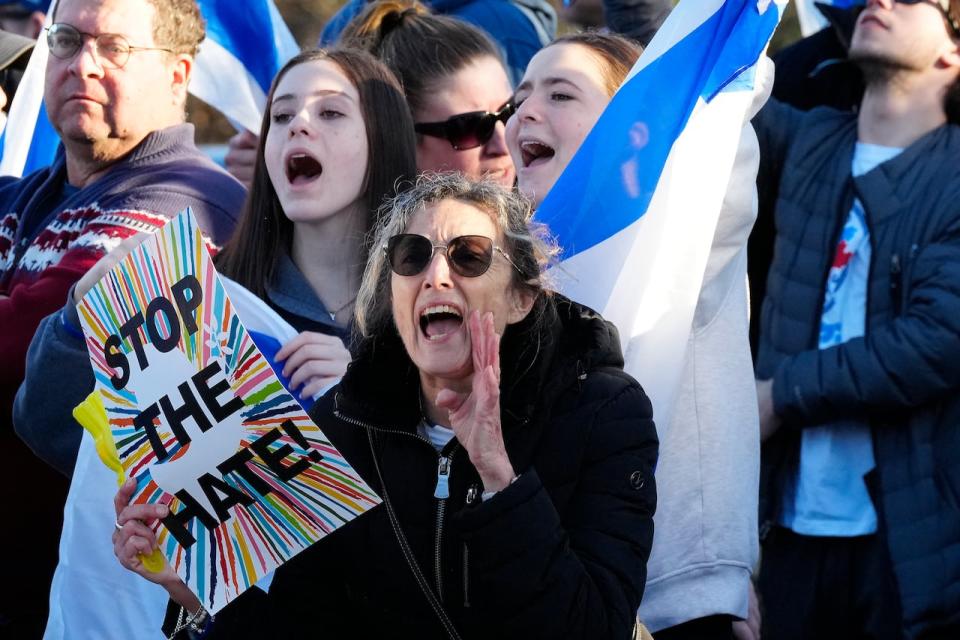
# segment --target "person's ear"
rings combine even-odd
[[[525,319],[532,309],[536,299],[537,294],[525,288],[521,289],[513,287],[511,291],[510,296],[510,307],[507,319],[507,324],[515,324]]]
[[[38,11],[33,11],[28,19],[29,23],[30,31],[33,34],[32,39],[38,39],[43,30],[45,19],[45,13]]]
[[[171,89],[175,105],[185,105],[188,91],[189,82],[192,74],[194,63],[193,57],[187,54],[176,54],[171,64]]]

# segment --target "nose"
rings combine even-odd
[[[87,38],[83,43],[69,64],[71,72],[80,77],[102,77],[104,73],[104,69],[97,56],[96,49],[96,44],[94,40]]]
[[[519,121],[539,121],[541,117],[540,112],[540,106],[535,96],[530,94],[518,107],[512,119]]]
[[[309,137],[313,134],[313,130],[305,109],[301,109],[294,114],[288,125],[288,134],[290,138],[300,135]]]
[[[424,273],[423,282],[423,288],[427,289],[431,288],[444,289],[449,288],[453,285],[450,266],[447,260],[446,255],[442,248],[437,247],[434,250],[431,260]]]
[[[896,0],[867,0],[865,3],[866,6],[881,6],[888,9],[892,7]]]

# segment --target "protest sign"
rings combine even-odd
[[[165,503],[171,512],[155,526],[160,551],[208,610],[216,612],[270,571],[340,526],[379,503],[378,498],[311,421],[299,403],[286,391],[242,324],[217,275],[193,215],[188,208],[127,256],[82,299],[79,311],[94,372],[124,473],[138,481],[133,503]]]

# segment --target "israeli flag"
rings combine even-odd
[[[752,101],[757,65],[779,21],[788,0],[684,0],[674,9],[536,213],[537,220],[547,224],[560,242],[563,260],[549,274],[563,294],[594,309],[618,326],[625,357],[625,370],[639,380],[652,401],[658,430],[668,429],[705,267],[745,119]]]
[[[258,132],[267,92],[274,76],[283,64],[301,51],[272,0],[197,0],[207,27],[207,35],[196,61],[190,86],[190,92],[225,115],[236,127]],[[0,175],[22,176],[52,163],[59,140],[43,109],[43,88],[45,71],[49,52],[43,33],[36,45],[10,110],[7,125],[0,143]],[[48,27],[56,0],[47,15]]]
[[[796,5],[801,32],[804,37],[808,36],[827,27],[828,23],[826,19],[815,5],[819,4],[830,5],[843,8],[848,8],[852,6],[865,4],[865,0],[797,0]]]

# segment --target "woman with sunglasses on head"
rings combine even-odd
[[[642,593],[656,498],[653,474],[658,445],[648,400],[639,385],[623,372],[617,331],[593,312],[545,289],[542,271],[552,251],[541,231],[530,226],[527,200],[489,181],[474,183],[456,173],[424,175],[415,187],[395,198],[377,230],[358,299],[357,320],[363,339],[342,382],[315,405],[310,416],[385,502],[278,568],[268,595],[243,595],[207,625],[205,638],[296,637],[321,629],[326,637],[473,638],[629,638]],[[177,604],[194,614],[201,604],[167,574],[162,581]],[[128,506],[119,518],[153,517],[148,507]]]
[[[748,339],[748,310],[746,286],[746,243],[756,215],[755,182],[759,156],[756,137],[749,123],[745,123],[737,156],[714,237],[695,314],[682,377],[671,424],[658,426],[664,435],[657,475],[661,492],[647,586],[639,617],[658,638],[732,638],[744,618],[759,627],[749,579],[758,554],[756,515],[758,506],[759,436],[755,385]],[[561,37],[534,56],[515,95],[518,110],[507,126],[508,144],[517,167],[519,190],[541,204],[641,54],[640,46],[620,36],[590,33]],[[644,123],[637,123],[631,133],[640,149],[651,133]],[[752,107],[758,110],[767,96],[761,90]]]

